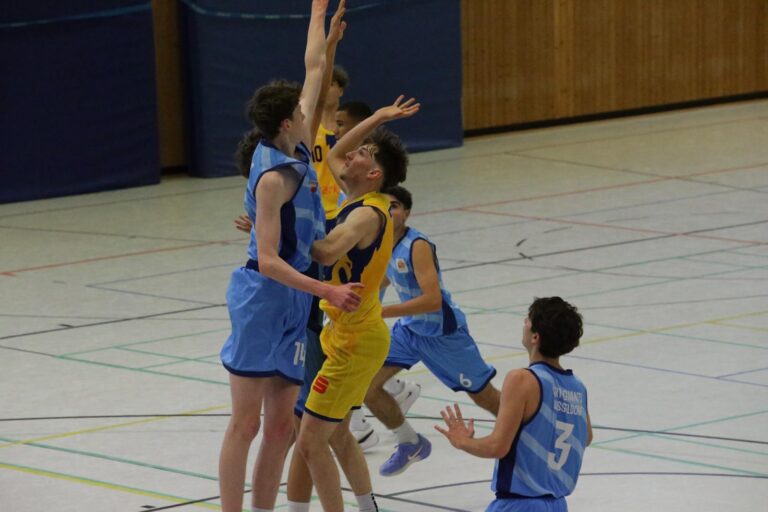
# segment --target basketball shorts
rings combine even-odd
[[[312,295],[283,285],[250,268],[242,267],[233,271],[227,293],[227,302],[232,330],[220,353],[222,363],[229,372],[239,376],[252,377],[262,377],[279,376],[299,385],[303,383],[306,330]]]
[[[397,321],[392,329],[390,350],[385,362],[385,366],[393,366],[409,369],[420,361],[441,381],[452,390],[474,393],[481,392],[496,374],[495,368],[485,362],[467,328],[462,326],[454,334],[430,337],[417,334]]]
[[[325,359],[321,346],[319,334],[311,329],[307,329],[306,353],[305,364],[305,373],[304,378],[294,410],[294,412],[299,418],[303,415],[305,404],[313,382]]]
[[[486,512],[567,512],[568,508],[566,503],[565,498],[521,498],[519,499],[496,499],[490,503],[486,509]]]
[[[336,322],[331,322],[324,327],[320,337],[322,350],[326,358],[313,382],[305,407],[306,412],[323,420],[339,422],[353,409],[362,406],[366,393],[373,378],[382,366],[389,349],[390,333],[383,320],[378,319],[363,326],[357,326],[353,329],[348,329]]]

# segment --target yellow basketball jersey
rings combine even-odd
[[[344,255],[331,267],[326,269],[326,281],[337,285],[352,282],[361,282],[365,287],[359,291],[363,301],[357,311],[348,313],[333,306],[323,299],[319,305],[331,320],[351,327],[360,324],[365,324],[371,321],[381,321],[380,285],[385,275],[393,249],[393,225],[389,213],[389,199],[379,192],[371,192],[353,201],[345,201],[327,220],[328,227],[341,224],[353,209],[361,207],[373,207],[381,217],[383,222],[376,240],[368,247],[364,249],[354,248]]]
[[[320,124],[315,141],[312,156],[315,168],[317,172],[323,207],[328,215],[337,209],[338,205],[340,190],[327,163],[327,157],[330,150],[335,144],[336,140],[334,132],[329,130],[324,126]]]

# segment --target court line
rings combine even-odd
[[[14,464],[0,462],[0,468],[11,470],[19,472],[82,484],[94,487],[99,487],[113,491],[117,491],[157,499],[161,499],[178,503],[190,501],[187,498],[151,491],[84,477],[47,470]],[[221,510],[221,506],[203,503],[195,503],[196,506],[200,506],[208,509]]]
[[[768,370],[768,367],[761,367],[763,368],[759,368],[728,374],[718,376],[718,378],[722,379],[739,375],[743,375],[751,373],[759,372]]]

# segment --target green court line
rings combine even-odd
[[[204,364],[209,365],[221,366],[221,363],[218,356],[220,355],[216,354],[211,356],[204,356],[200,358],[177,358],[180,360],[161,363],[156,364],[142,367],[142,369],[155,368],[165,366],[169,366],[179,364],[186,362],[192,362]],[[205,359],[216,357],[217,359],[216,361],[208,361]]]
[[[177,335],[134,342],[124,344],[112,345],[112,346],[73,352],[62,354],[56,357],[65,357],[87,353],[113,349],[116,348],[131,347],[137,345],[157,342],[188,337],[196,336],[218,332],[225,332],[230,330],[230,327],[191,333],[186,333]]]
[[[730,446],[720,445],[708,442],[698,441],[682,438],[678,436],[672,437],[659,434],[651,434],[649,436],[667,441],[676,441],[688,444],[703,446],[724,450],[768,457],[768,452],[738,448]]]
[[[757,476],[768,476],[768,473],[763,473],[717,465],[682,459],[636,451],[619,448],[600,446],[595,446],[595,448],[608,451],[618,452],[650,458],[696,466],[729,471],[736,473]]]
[[[167,377],[173,377],[181,379],[214,384],[218,385],[229,386],[229,382],[218,381],[184,375],[153,371],[140,368],[136,368],[101,362],[93,361],[71,357],[59,356],[57,358],[69,361],[73,361],[81,363],[90,364],[112,368],[132,371]]]
[[[768,413],[768,409],[759,411],[710,420],[664,429],[665,432],[673,432],[684,429],[728,421],[755,416]],[[605,444],[632,439],[649,435],[648,433],[637,433],[609,440],[597,442],[593,442],[591,446],[601,446]]]

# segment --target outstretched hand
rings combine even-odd
[[[434,428],[445,436],[454,447],[461,448],[462,441],[473,438],[475,433],[474,428],[474,420],[470,418],[469,423],[465,424],[461,411],[458,404],[454,404],[452,409],[450,405],[440,412],[445,423],[448,428],[446,429],[436,425]]]
[[[401,94],[392,105],[380,108],[376,113],[382,116],[385,122],[412,116],[418,112],[420,108],[420,103],[416,103],[416,99],[412,97],[403,103],[405,96]]]
[[[337,44],[343,37],[344,31],[347,25],[345,21],[342,20],[345,13],[346,4],[346,0],[340,0],[339,4],[336,11],[331,20],[328,35],[326,40],[327,44]]]

